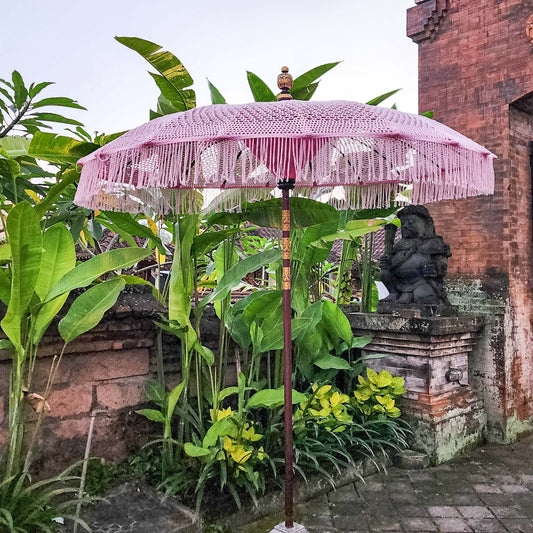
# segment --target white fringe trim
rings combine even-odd
[[[364,209],[389,205],[399,192],[399,184],[413,184],[413,202],[419,204],[483,194],[492,194],[494,186],[493,156],[456,145],[387,137],[363,139],[342,137],[313,139],[269,138],[207,142],[189,142],[161,145],[146,145],[139,148],[105,152],[105,147],[84,159],[82,174],[75,199],[76,204],[93,209],[136,212],[152,210],[159,213],[176,212],[197,212],[201,210],[195,190],[219,188],[230,192],[223,196],[219,208],[226,210],[238,210],[242,202],[267,198],[280,179],[293,178],[296,184],[295,194],[324,198],[333,187],[343,186],[343,193],[328,196],[327,201],[338,208]]]

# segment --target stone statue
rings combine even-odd
[[[378,304],[378,313],[392,313],[400,309],[411,309],[419,312],[419,316],[451,314],[452,309],[447,297],[443,280],[447,272],[448,259],[451,255],[450,249],[441,236],[436,235],[432,218],[426,208],[420,205],[411,205],[402,209],[398,214],[401,224],[401,239],[394,243],[396,225],[386,225],[385,254],[380,258],[381,280],[389,291],[389,295]]]

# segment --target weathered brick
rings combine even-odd
[[[74,381],[67,387],[54,389],[50,395],[49,402],[51,409],[48,417],[69,417],[83,413],[90,413],[92,402],[92,384]]]
[[[113,410],[120,409],[127,407],[135,407],[145,401],[144,392],[145,379],[142,377],[140,378],[120,379],[103,382],[98,385],[96,390],[97,396],[96,395],[99,406]]]
[[[71,383],[96,382],[111,379],[149,374],[149,351],[145,349],[129,349],[125,350],[108,351],[92,354],[66,355],[60,363],[56,378],[56,385]],[[35,389],[44,388],[50,365],[50,358],[42,358],[37,361],[34,375]]]

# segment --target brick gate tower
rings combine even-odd
[[[450,245],[453,255],[449,263],[449,298],[463,310],[485,316],[487,324],[484,338],[471,358],[470,382],[484,401],[488,419],[488,439],[508,441],[533,427],[533,281],[532,209],[533,77],[533,0],[415,0],[416,5],[407,11],[407,35],[419,45],[419,112],[434,110],[434,118],[465,134],[486,147],[499,157],[495,162],[496,179],[495,196],[445,202],[429,206],[438,231]]]

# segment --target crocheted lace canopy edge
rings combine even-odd
[[[236,105],[213,105],[161,117],[132,130],[80,160],[82,173],[74,203],[93,209],[126,211],[195,212],[201,209],[197,191],[205,189],[225,189],[211,208],[237,211],[243,203],[272,197],[272,191],[280,180],[294,179],[296,194],[326,201],[340,209],[362,209],[388,206],[399,201],[408,186],[413,203],[421,204],[494,193],[493,154],[473,141],[446,126],[422,116],[347,101],[307,102],[291,101]]]

